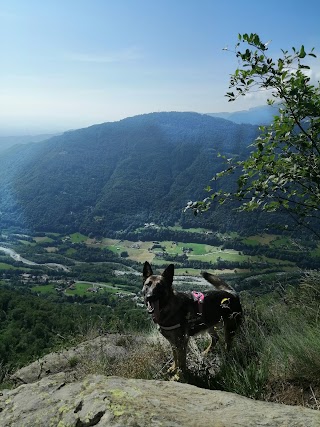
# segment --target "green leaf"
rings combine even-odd
[[[303,58],[307,55],[306,54],[303,44],[300,49],[299,56],[299,58]]]

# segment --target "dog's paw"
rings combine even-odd
[[[171,376],[170,381],[182,382],[186,382],[186,379],[184,373],[179,369],[177,369],[175,373]]]
[[[167,369],[167,373],[170,375],[171,375],[175,373],[177,369],[174,363]]]

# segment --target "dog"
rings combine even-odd
[[[152,316],[153,322],[157,324],[161,333],[170,343],[173,353],[173,364],[167,372],[172,375],[174,380],[180,380],[186,373],[186,359],[188,342],[190,337],[202,332],[207,331],[211,337],[211,341],[208,347],[204,352],[205,355],[214,347],[218,340],[218,336],[215,327],[222,320],[224,328],[226,350],[230,349],[232,339],[242,320],[242,310],[239,297],[235,291],[221,279],[207,272],[200,273],[215,289],[201,293],[193,292],[189,293],[173,291],[174,264],[170,264],[161,275],[154,275],[150,264],[146,261],[143,268],[143,285],[142,292],[148,313]]]

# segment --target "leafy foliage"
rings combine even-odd
[[[233,156],[228,159],[224,156],[227,166],[223,171],[216,174],[212,180],[216,181],[231,174],[236,174],[237,190],[229,192],[224,189],[217,190],[208,188],[212,192],[211,197],[188,206],[197,211],[208,210],[212,200],[217,200],[222,204],[227,200],[236,199],[241,201],[241,210],[250,211],[258,209],[268,212],[286,211],[299,223],[311,228],[319,218],[320,194],[320,86],[312,84],[308,73],[309,67],[305,62],[307,57],[316,57],[312,50],[308,54],[302,45],[300,49],[292,48],[292,54],[282,49],[282,56],[276,60],[267,55],[268,43],[263,43],[257,34],[239,34],[239,40],[236,46],[235,54],[243,66],[235,71],[230,80],[230,90],[226,96],[232,101],[252,91],[259,90],[269,91],[271,96],[267,103],[272,104],[276,101],[280,111],[270,126],[261,126],[261,132],[252,145],[253,150],[245,160]],[[241,50],[242,43],[248,47]]]

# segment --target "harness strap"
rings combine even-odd
[[[182,326],[181,325],[180,323],[172,326],[165,326],[159,325],[159,329],[167,330],[168,331],[176,329]]]

